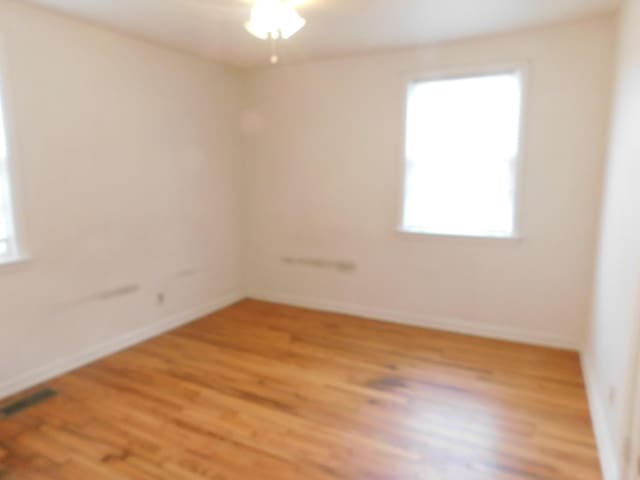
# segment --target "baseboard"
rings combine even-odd
[[[620,467],[616,453],[608,432],[606,418],[606,406],[602,397],[595,372],[590,362],[583,351],[580,356],[591,416],[595,436],[604,480],[621,480],[622,469]]]
[[[424,327],[432,329],[528,344],[579,351],[580,340],[549,335],[535,331],[511,328],[495,325],[479,324],[472,322],[456,319],[443,318],[429,315],[375,308],[375,307],[305,297],[295,296],[255,289],[249,289],[248,296],[253,299],[286,304],[300,307],[345,314],[381,320],[394,323]]]
[[[38,368],[4,382],[0,384],[0,399],[4,398],[78,368],[154,337],[172,330],[237,302],[245,297],[244,293],[233,292],[208,303],[150,325],[90,348],[66,358],[57,360],[43,367]]]

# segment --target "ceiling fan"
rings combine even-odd
[[[292,3],[285,0],[255,0],[251,13],[250,19],[245,23],[245,27],[248,32],[258,38],[264,40],[269,40],[271,43],[271,53],[270,62],[274,64],[278,63],[279,59],[277,51],[277,43],[280,39],[285,40],[292,36],[305,26],[306,21],[296,10]]]
[[[235,5],[228,5],[224,6],[214,1],[208,0],[197,0],[201,4],[206,4],[208,8],[216,8],[228,13],[233,12],[234,16],[238,15],[239,11],[245,12],[248,16],[244,24],[245,30],[256,38],[269,41],[271,45],[271,52],[270,63],[275,64],[279,62],[278,48],[278,42],[290,38],[306,25],[306,20],[297,12],[297,7],[309,2],[305,0],[243,0],[235,2]]]

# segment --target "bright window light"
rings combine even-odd
[[[487,75],[420,81],[410,84],[408,99],[406,139],[406,171],[402,225],[403,231],[440,235],[484,237],[512,237],[517,234],[516,211],[517,166],[519,154],[522,105],[522,82],[520,71]]]
[[[0,261],[16,256],[17,250],[12,208],[11,207],[11,199],[8,162],[8,151],[4,119],[2,116],[2,107],[0,104]]]

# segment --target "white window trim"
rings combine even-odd
[[[7,255],[0,257],[0,268],[8,267],[27,262],[32,258],[25,251],[25,236],[24,218],[21,199],[21,177],[17,159],[17,144],[14,127],[13,102],[12,102],[8,63],[5,47],[5,38],[0,35],[0,107],[2,111],[7,147],[6,167],[9,186],[9,205],[12,216],[12,239],[11,252]]]
[[[399,175],[399,189],[395,231],[403,236],[448,240],[512,243],[519,242],[525,239],[523,214],[524,184],[524,175],[526,159],[526,135],[528,119],[528,108],[530,91],[529,76],[530,67],[528,62],[523,61],[515,62],[488,63],[476,65],[436,67],[403,75],[401,87],[402,97],[402,116],[401,123],[402,127],[400,152],[401,164]],[[412,85],[419,82],[473,77],[512,72],[519,72],[522,89],[518,153],[516,160],[514,211],[515,213],[513,234],[508,236],[498,236],[433,233],[405,228],[403,222],[405,206],[405,197],[407,169],[406,134],[407,134],[408,94]]]

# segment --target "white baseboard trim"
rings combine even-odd
[[[57,360],[51,363],[0,383],[0,399],[4,398],[52,379],[63,374],[120,351],[191,322],[237,302],[246,297],[244,293],[234,292],[208,303],[162,320],[80,352],[66,358]]]
[[[601,466],[604,480],[621,480],[622,473],[615,450],[609,435],[606,422],[606,406],[602,397],[595,372],[585,353],[581,352],[581,362],[593,427],[600,459]]]
[[[370,318],[394,323],[417,326],[463,334],[549,347],[579,351],[581,340],[544,334],[540,332],[494,325],[482,324],[456,319],[452,319],[414,313],[375,308],[375,307],[284,294],[249,288],[248,297],[258,300],[286,304],[294,306]]]

